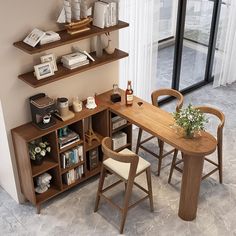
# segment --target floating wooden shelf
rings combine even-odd
[[[97,58],[94,52],[90,54],[94,57],[95,61],[91,62],[87,65],[71,70],[66,68],[60,63],[58,65],[58,70],[54,75],[44,79],[39,80],[35,77],[33,72],[29,72],[24,74],[22,74],[17,77],[29,85],[35,88],[66,78],[80,73],[89,70],[118,60],[123,58],[128,57],[128,53],[124,52],[120,50],[116,49],[114,53],[110,55],[104,52],[102,57]]]
[[[49,158],[45,158],[42,164],[40,165],[36,165],[32,164],[32,177],[38,176],[39,175],[53,168],[58,166],[58,163],[57,163]]]
[[[110,27],[105,28],[103,29],[93,26],[91,26],[91,30],[84,32],[82,32],[79,34],[72,35],[68,34],[66,30],[58,31],[59,34],[61,38],[61,40],[43,45],[37,45],[36,47],[32,47],[26,44],[22,41],[17,42],[13,43],[14,46],[29,54],[34,54],[39,53],[44,51],[71,43],[79,41],[85,39],[90,38],[94,36],[103,34],[106,32],[110,32],[118,30],[129,26],[129,24],[125,22],[121,21],[119,21],[117,25]]]

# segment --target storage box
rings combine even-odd
[[[115,133],[112,137],[113,145],[113,150],[119,149],[121,147],[125,146],[127,143],[127,134],[123,132],[119,132]]]
[[[127,124],[127,120],[119,116],[116,116],[111,119],[112,121],[112,130],[114,130],[126,124]]]

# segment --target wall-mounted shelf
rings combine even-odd
[[[68,34],[66,30],[58,31],[59,34],[61,38],[61,40],[43,45],[37,45],[36,47],[32,47],[26,44],[22,41],[17,42],[13,43],[14,46],[29,54],[34,54],[39,53],[44,51],[71,43],[79,41],[85,39],[90,38],[94,36],[103,34],[106,32],[110,32],[118,30],[129,26],[129,24],[125,22],[121,21],[119,21],[117,25],[110,27],[108,27],[103,29],[93,26],[91,26],[91,30],[78,34],[72,35]]]
[[[29,85],[35,88],[66,78],[80,73],[89,70],[118,60],[123,58],[128,57],[128,53],[122,51],[118,49],[116,49],[114,53],[110,55],[104,52],[102,57],[96,58],[95,53],[91,53],[95,60],[94,62],[91,62],[87,65],[71,70],[66,68],[60,63],[58,65],[58,70],[54,75],[44,79],[39,80],[35,77],[33,71],[23,74],[22,74],[17,77]]]

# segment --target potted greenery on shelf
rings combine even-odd
[[[173,115],[177,126],[181,127],[184,132],[184,137],[189,138],[193,138],[195,133],[205,129],[205,125],[208,121],[208,120],[205,116],[200,110],[195,108],[190,104],[189,104],[187,108],[183,108],[178,111],[179,112],[174,112]]]
[[[37,165],[41,165],[43,163],[43,159],[46,155],[46,154],[51,152],[51,148],[48,142],[44,142],[40,140],[35,140],[29,143],[29,152],[31,160]]]

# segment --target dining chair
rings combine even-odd
[[[118,153],[112,150],[112,138],[107,137],[102,140],[102,149],[104,156],[103,162],[101,167],[101,171],[99,183],[97,193],[94,212],[97,212],[100,200],[101,197],[112,206],[117,208],[121,214],[120,231],[121,235],[123,232],[128,210],[135,206],[142,201],[149,198],[151,211],[153,211],[153,202],[152,189],[151,178],[150,163],[145,160],[137,155],[133,152],[128,149],[124,149]],[[107,197],[104,193],[122,182],[126,183],[125,184],[125,193],[124,197],[123,206],[121,207],[114,203],[111,199]],[[137,186],[140,189],[146,193],[144,197],[129,206],[133,185]],[[114,183],[103,189],[104,181],[108,173],[112,173],[120,179]],[[135,182],[135,178],[143,172],[146,172],[147,184],[147,189],[146,189]]]
[[[206,174],[202,176],[202,180],[203,180],[211,175],[217,171],[219,171],[219,182],[222,183],[223,181],[223,175],[222,171],[223,167],[222,160],[223,137],[223,129],[225,121],[225,117],[223,113],[219,110],[218,109],[206,106],[198,106],[200,107],[195,107],[205,114],[216,117],[219,121],[219,124],[217,128],[217,133],[216,137],[217,143],[217,156],[218,162],[215,162],[206,157],[205,156],[204,161],[206,161],[210,163],[215,166],[215,168]],[[171,183],[173,172],[174,169],[182,173],[183,172],[181,168],[178,165],[183,162],[183,157],[181,160],[177,160],[177,153],[173,156],[173,158],[169,175],[168,183]]]
[[[164,143],[161,139],[157,138],[157,140],[159,148],[159,152],[158,154],[153,152],[143,145],[145,143],[154,138],[156,137],[154,136],[152,136],[145,139],[141,141],[142,137],[142,132],[144,131],[140,128],[139,127],[138,140],[137,138],[136,154],[138,154],[140,148],[149,153],[155,157],[158,158],[159,162],[158,163],[158,170],[157,175],[159,176],[160,174],[162,162],[162,159],[176,150],[174,149],[173,149],[165,153],[164,152]],[[183,102],[183,95],[179,92],[173,89],[160,89],[153,92],[152,91],[151,97],[152,101],[152,105],[159,107],[158,102],[159,98],[162,96],[171,96],[177,99],[175,110],[178,111],[182,108]]]

